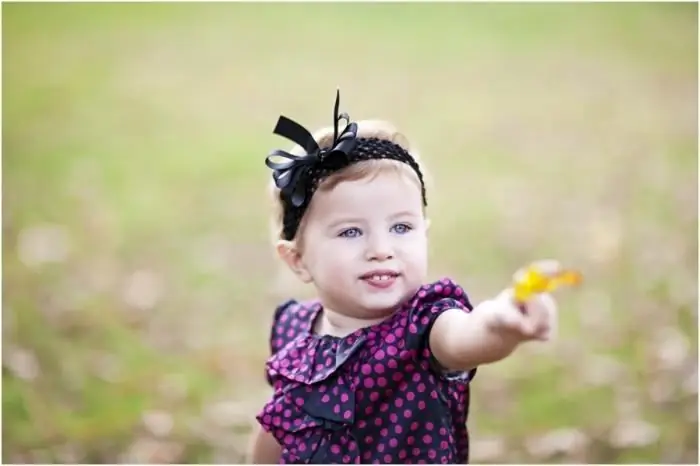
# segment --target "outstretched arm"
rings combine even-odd
[[[444,312],[436,319],[429,337],[429,343],[433,354],[442,367],[449,370],[466,371],[481,365],[498,361],[510,355],[519,344],[525,341],[535,339],[548,340],[556,317],[556,305],[551,296],[546,294],[534,296],[523,310],[513,303],[511,291],[507,290],[493,300],[482,302],[469,313],[459,309],[452,309]]]

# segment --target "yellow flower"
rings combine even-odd
[[[551,292],[561,286],[574,286],[579,285],[582,281],[582,276],[580,272],[572,270],[562,270],[549,275],[544,273],[534,266],[530,266],[525,272],[520,279],[516,280],[514,286],[514,298],[517,303],[526,303],[533,295],[546,292]]]

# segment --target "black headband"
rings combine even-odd
[[[357,162],[375,159],[387,159],[406,163],[415,171],[421,184],[423,206],[427,205],[423,176],[416,161],[404,148],[390,141],[377,138],[357,138],[358,124],[351,122],[347,113],[339,114],[339,92],[338,90],[334,108],[334,137],[330,148],[322,150],[307,129],[290,119],[280,116],[273,133],[285,137],[305,149],[306,155],[298,156],[282,150],[275,150],[268,155],[264,163],[273,171],[273,178],[280,191],[280,198],[283,204],[283,238],[290,241],[295,237],[302,218],[319,183],[329,175]],[[340,120],[345,120],[346,124],[342,132],[338,132]]]

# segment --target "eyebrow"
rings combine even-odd
[[[345,218],[340,218],[328,224],[328,228],[335,228],[340,225],[342,224],[349,223],[362,223],[364,219],[356,218],[352,218],[349,217]]]
[[[414,211],[404,210],[391,215],[391,216],[388,218],[393,219],[401,217],[416,217],[417,215]]]
[[[334,228],[342,224],[347,223],[357,224],[358,223],[363,223],[365,220],[361,218],[351,217],[341,218],[335,220],[328,224],[328,228]],[[408,210],[404,210],[393,214],[388,217],[390,219],[394,219],[404,217],[419,217],[416,213]]]

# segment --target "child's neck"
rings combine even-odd
[[[373,326],[385,320],[388,316],[381,317],[373,319],[366,319],[353,317],[341,314],[334,311],[332,309],[324,308],[321,313],[320,318],[316,320],[314,327],[314,333],[321,335],[329,335],[339,337],[344,337],[362,328]]]

